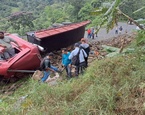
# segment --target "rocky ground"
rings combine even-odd
[[[88,40],[88,44],[90,45],[91,49],[90,55],[89,58],[89,62],[92,62],[92,60],[97,59],[99,59],[99,57],[105,57],[107,53],[107,52],[104,51],[102,45],[113,46],[111,47],[121,48],[119,49],[124,48],[131,43],[131,41],[135,38],[136,34],[137,33],[132,33],[130,34],[126,34],[118,35],[117,37],[113,37],[105,40],[100,41]],[[61,68],[61,51],[54,52],[55,56],[54,55],[54,59],[53,61],[56,66],[59,65],[58,67]]]

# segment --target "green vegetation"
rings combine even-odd
[[[0,110],[2,110],[2,114],[20,114],[35,115],[48,114],[57,115],[55,114],[64,115],[74,115],[72,114],[79,115],[111,115],[122,114],[126,115],[135,114],[143,115],[145,107],[144,99],[145,91],[145,60],[145,51],[143,47],[144,43],[138,45],[138,42],[134,42],[130,47],[134,47],[136,50],[132,53],[124,55],[118,55],[117,57],[109,58],[93,62],[84,75],[79,77],[78,79],[73,79],[69,81],[64,81],[55,86],[50,86],[47,84],[39,83],[34,81],[30,78],[11,96],[7,96],[1,95]],[[137,41],[139,41],[138,38],[141,33],[137,36]],[[141,34],[144,35],[144,33]]]
[[[11,115],[16,114],[39,115],[43,114],[58,115],[110,115],[114,115],[118,114],[125,115],[129,115],[134,114],[143,115],[145,111],[145,105],[144,101],[145,97],[145,60],[145,47],[144,49],[145,41],[144,39],[145,33],[144,31],[140,31],[136,39],[135,43],[130,46],[135,48],[135,51],[132,53],[124,55],[119,55],[116,57],[108,58],[101,60],[97,60],[92,63],[83,76],[79,76],[79,78],[66,81],[59,82],[57,86],[50,86],[47,84],[39,83],[31,79],[25,80],[24,84],[13,94],[9,96],[2,94],[0,96],[0,114],[5,115],[9,114]],[[42,1],[38,0],[35,3],[31,1],[33,4],[28,4],[29,0],[21,2],[10,0],[2,0],[3,3],[7,3],[0,8],[7,6],[12,6],[11,9],[6,9],[8,13],[4,13],[0,16],[8,16],[14,11],[19,9],[21,11],[33,11],[33,19],[32,23],[34,24],[33,30],[38,29],[45,28],[49,26],[53,23],[61,22],[67,20],[75,22],[89,19],[93,20],[92,25],[99,22],[100,16],[94,17],[88,14],[93,8],[102,6],[105,0],[91,0],[93,1],[84,0],[85,5],[80,2],[80,7],[76,1],[70,0],[70,2],[55,0],[43,0],[43,3],[44,4],[40,4]],[[1,22],[1,28],[4,28],[10,31],[16,32],[17,28],[16,24],[16,30],[13,30],[15,26],[11,26],[9,21],[7,23],[7,18],[2,18],[0,24]],[[15,20],[20,22],[18,26],[20,31],[25,28],[21,25],[24,23],[23,20]],[[26,31],[31,29],[28,24],[24,31]],[[128,2],[132,3],[131,0],[127,0]],[[1,12],[5,12],[5,10],[1,10]],[[132,8],[136,7],[133,4]],[[10,22],[13,23],[14,19]],[[112,3],[112,0],[108,1]],[[144,0],[140,0],[141,3]],[[132,10],[135,11],[136,9]]]
[[[132,23],[139,27],[142,30],[144,30],[144,27],[140,25],[140,23],[136,21],[131,17],[125,13],[120,9],[122,9],[121,5],[122,6],[123,3],[124,5],[124,2],[120,0],[115,0],[111,5],[110,3],[110,7],[107,8],[107,7],[108,6],[104,7],[103,6],[93,12],[92,13],[96,15],[100,15],[99,14],[103,16],[101,16],[102,20],[99,25],[98,27],[99,27],[97,31],[96,30],[96,34],[102,26],[106,25],[106,29],[108,33],[109,31],[110,30],[114,28],[114,26],[118,25],[118,21],[119,22],[121,18],[127,18],[125,19],[129,21],[126,23],[130,23],[130,24]],[[136,11],[134,12],[139,12],[139,11],[144,9],[144,7],[140,8]],[[142,18],[141,20],[143,20]]]
[[[40,29],[47,28],[53,24],[54,23],[61,23],[65,21],[78,22],[86,20],[91,20],[92,22],[90,26],[92,26],[96,27],[98,24],[102,19],[100,19],[100,15],[95,16],[90,13],[101,7],[110,7],[114,0],[68,0],[18,0],[1,0],[0,9],[0,16],[1,14],[0,21],[0,30],[2,30],[10,32],[17,32],[22,35],[23,34],[28,31],[31,31]],[[144,0],[137,0],[139,1],[131,0],[121,0],[122,2],[119,6],[119,7],[124,13],[128,15],[134,19],[143,18],[145,18],[145,9],[141,7],[145,6]],[[20,12],[25,12],[25,14],[33,13],[32,14],[30,20],[24,17],[30,17],[26,15],[23,17],[17,15],[17,21],[13,18],[12,19],[13,15],[18,14],[17,12],[22,13]],[[136,14],[135,10],[142,8],[143,9],[139,10]],[[17,22],[18,21],[20,23],[17,25],[23,25],[23,26],[17,26],[16,28]],[[8,18],[12,18],[11,22]],[[18,20],[19,16],[21,21],[19,21]],[[27,26],[28,25],[32,25],[32,24],[35,26]],[[25,23],[27,25],[24,27]],[[124,18],[120,18],[123,19],[124,21]]]

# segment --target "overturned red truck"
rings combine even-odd
[[[10,36],[8,37],[12,38],[17,41],[19,45],[22,48],[20,49],[16,46],[18,45],[12,44],[13,48],[14,47],[16,54],[16,55],[9,59],[5,60],[0,60],[0,75],[1,77],[5,77],[7,78],[12,76],[16,74],[15,73],[19,71],[21,72],[23,72],[19,70],[34,70],[38,68],[36,67],[39,67],[41,59],[41,56],[37,47],[31,43],[28,42],[22,39],[17,36],[10,34],[8,35],[6,36]]]
[[[76,42],[80,41],[80,39],[84,37],[85,27],[90,21],[86,21],[84,22],[76,23],[63,26],[49,29],[38,31],[32,32],[28,32],[27,35],[28,41],[26,41],[17,36],[12,34],[8,34],[7,36],[13,39],[18,43],[21,48],[19,49],[16,44],[12,44],[13,48],[14,47],[16,54],[16,55],[11,58],[6,60],[1,60],[0,58],[0,78],[4,77],[5,78],[9,78],[16,75],[19,72],[32,72],[37,69],[38,69],[41,61],[41,55],[40,46],[44,47],[46,53],[56,50],[58,50],[61,48],[67,47],[75,43]],[[3,49],[1,47],[0,49],[0,53],[2,53]]]

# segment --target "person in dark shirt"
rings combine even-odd
[[[44,70],[44,74],[42,78],[41,79],[42,82],[45,82],[49,76],[50,74],[50,72],[56,73],[54,72],[59,72],[58,68],[57,68],[53,66],[52,66],[50,62],[53,57],[53,53],[49,53],[48,56],[45,57],[42,61],[42,65],[44,65],[43,72]]]
[[[121,25],[119,28],[119,34],[121,34],[123,30],[123,27]]]
[[[93,40],[94,38],[94,31],[95,31],[93,27],[91,30],[91,36]]]
[[[87,57],[85,57],[86,67],[88,67],[88,56],[89,58],[90,47],[88,43],[87,43],[85,38],[82,38],[81,41],[81,43],[79,47],[83,49],[84,49],[85,53],[86,51]]]

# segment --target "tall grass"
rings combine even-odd
[[[3,110],[2,114],[18,115],[22,114],[33,115],[117,115],[115,114],[122,115],[143,115],[143,107],[145,96],[144,88],[145,84],[145,61],[141,57],[145,56],[143,52],[141,51],[123,56],[111,58],[104,59],[100,61],[96,60],[91,65],[87,70],[84,75],[81,76],[77,79],[73,78],[72,80],[61,82],[55,86],[50,86],[47,84],[39,83],[30,79],[11,96],[3,98],[1,103],[5,104],[6,107]],[[19,102],[19,97],[29,95],[19,104],[18,108],[17,106]]]

